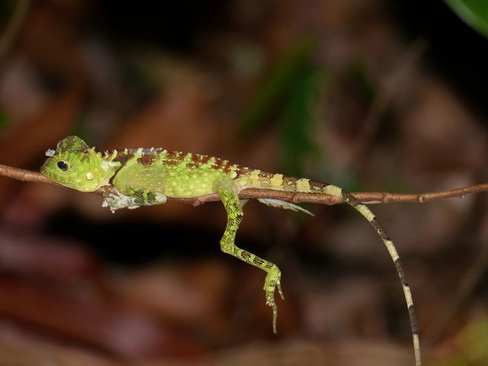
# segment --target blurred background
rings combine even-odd
[[[151,146],[216,155],[243,165],[331,182],[348,190],[408,193],[438,191],[487,182],[488,108],[486,101],[488,50],[486,19],[488,8],[482,1],[336,0],[230,0],[139,2],[60,0],[0,0],[0,164],[37,171],[45,159],[44,152],[68,134],[76,134],[100,149]],[[278,264],[283,272],[282,283],[286,301],[279,300],[278,335],[272,334],[271,311],[264,303],[263,272],[220,252],[219,240],[225,226],[225,213],[220,203],[209,203],[195,208],[175,201],[162,206],[112,212],[101,207],[101,197],[52,186],[23,183],[2,177],[0,181],[0,365],[8,365],[318,365],[413,365],[413,354],[408,316],[397,273],[380,239],[364,219],[350,207],[306,206],[317,215],[311,218],[249,202],[237,244]],[[426,365],[488,365],[488,276],[488,203],[485,193],[422,204],[390,204],[371,207],[398,247],[413,292]]]

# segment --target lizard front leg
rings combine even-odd
[[[163,204],[167,201],[167,197],[163,194],[157,192],[155,193],[148,190],[132,188],[128,188],[127,193],[120,192],[115,186],[109,186],[101,189],[104,200],[102,204],[103,207],[109,207],[113,213],[117,209],[125,208],[134,209],[142,206]]]
[[[272,308],[273,314],[273,332],[277,333],[277,306],[275,300],[275,291],[277,289],[282,299],[284,299],[280,284],[281,272],[279,268],[273,263],[263,259],[256,255],[240,248],[236,246],[235,241],[236,233],[243,216],[242,204],[239,199],[236,188],[230,181],[223,180],[216,183],[216,189],[227,213],[227,223],[225,231],[220,242],[222,252],[235,256],[245,262],[262,269],[267,272],[264,285],[266,304]]]

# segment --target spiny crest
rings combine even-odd
[[[238,165],[234,164],[227,160],[202,154],[191,153],[187,153],[179,151],[171,151],[161,148],[139,148],[125,149],[120,151],[116,150],[105,151],[99,155],[104,160],[119,162],[123,165],[130,159],[136,158],[138,162],[144,165],[148,165],[158,161],[168,167],[179,167],[191,169],[200,169],[217,170],[226,173],[237,171]]]
[[[107,150],[102,152],[98,152],[99,157],[104,160],[110,161],[114,160],[118,155],[119,154],[117,150],[113,149],[115,150]]]
[[[225,159],[210,156],[202,154],[187,153],[183,156],[182,161],[188,168],[203,169],[209,169],[214,170],[221,171],[225,173],[229,173],[236,170],[238,166]]]
[[[137,158],[139,162],[145,165],[149,165],[153,160],[159,157],[167,151],[163,149],[151,147],[152,148],[144,148],[130,149],[126,148],[120,151],[116,149],[108,150],[99,153],[100,158],[106,161],[120,163],[123,165],[129,160],[133,158]]]
[[[69,136],[58,142],[56,152],[71,151],[75,152],[73,151],[80,152],[89,149],[89,147],[83,140],[76,136]]]

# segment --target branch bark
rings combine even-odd
[[[415,194],[405,194],[382,192],[362,192],[350,193],[360,201],[366,204],[409,203],[424,203],[434,200],[450,198],[462,198],[469,194],[479,193],[488,191],[488,183],[487,183],[444,191]],[[313,203],[318,204],[333,205],[342,203],[341,199],[325,194],[311,194],[279,191],[268,189],[256,189],[244,189],[239,194],[240,198],[246,199],[267,198],[277,199],[295,203]],[[37,172],[6,166],[0,164],[0,176],[3,176],[14,179],[27,182],[58,185]],[[220,200],[217,194],[212,194],[193,198],[169,198],[169,199],[183,202],[197,206],[207,202],[218,201]],[[102,192],[94,192],[100,194]]]

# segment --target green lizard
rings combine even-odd
[[[108,207],[113,211],[123,208],[136,208],[140,206],[164,204],[168,197],[179,198],[195,198],[205,195],[218,193],[227,213],[227,223],[225,231],[220,242],[221,250],[267,272],[264,285],[266,304],[273,309],[273,330],[276,334],[277,308],[275,300],[275,290],[284,299],[280,283],[281,271],[275,264],[236,246],[235,241],[236,233],[243,216],[243,202],[239,198],[239,191],[248,188],[258,188],[312,194],[327,194],[338,198],[349,204],[367,219],[384,243],[395,265],[402,284],[411,323],[416,365],[421,366],[419,339],[412,296],[397,252],[393,243],[370,209],[340,187],[303,178],[295,178],[240,166],[223,159],[198,154],[170,151],[160,148],[147,148],[116,150],[101,152],[89,147],[84,141],[75,136],[69,136],[58,143],[56,150],[48,150],[46,154],[48,158],[41,168],[41,173],[58,184],[83,192],[101,191],[104,198],[103,206]],[[271,206],[295,210],[307,211],[291,203],[273,199],[259,199],[264,203]]]

